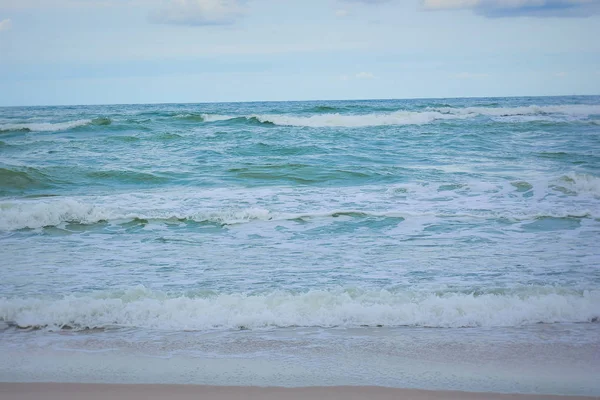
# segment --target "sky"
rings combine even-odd
[[[161,103],[409,98],[571,95],[600,94],[600,0],[62,0],[0,0],[0,106],[29,105]]]

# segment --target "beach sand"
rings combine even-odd
[[[84,399],[88,400],[117,399],[143,400],[148,399],[166,399],[170,400],[197,399],[225,400],[248,399],[274,400],[278,399],[295,400],[315,399],[332,400],[336,399],[345,400],[361,399],[378,400],[396,399],[427,400],[538,400],[600,399],[600,397],[537,395],[482,393],[447,391],[433,391],[362,386],[288,388],[274,387],[241,387],[219,386],[129,384],[91,384],[69,383],[0,383],[0,400],[32,400],[36,399],[53,400],[65,400]]]

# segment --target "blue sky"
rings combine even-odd
[[[164,0],[0,0],[0,106],[25,105],[240,101],[541,95],[600,94],[600,0]]]

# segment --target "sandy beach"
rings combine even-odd
[[[575,396],[533,395],[460,392],[456,391],[433,391],[361,386],[288,388],[274,387],[239,387],[183,385],[148,385],[60,383],[0,383],[0,397],[4,400],[28,400],[44,398],[46,400],[67,400],[84,399],[89,400],[113,398],[144,399],[162,399],[167,398],[171,400],[192,399],[228,400],[237,399],[254,399],[269,400],[284,399],[288,400],[325,399],[329,400],[338,399],[348,400],[357,399],[382,400],[387,399],[442,400],[538,400],[599,399],[600,397]]]

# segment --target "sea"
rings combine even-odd
[[[600,395],[600,96],[116,105],[0,108],[0,381],[52,381],[281,386],[360,385],[480,391]]]

